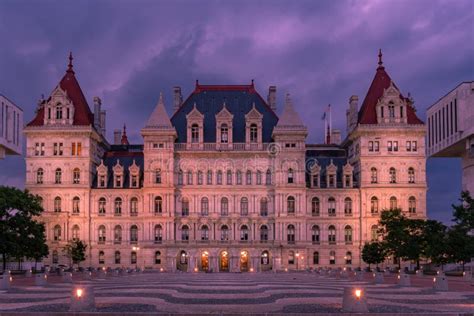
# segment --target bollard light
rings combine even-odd
[[[163,272],[165,270],[162,268],[160,268],[160,272]]]
[[[255,270],[252,268],[250,268],[250,272],[253,272]]]
[[[362,291],[360,289],[356,289],[355,291],[355,295],[357,299],[361,299],[360,298],[362,294]]]
[[[288,272],[288,268],[285,268],[285,272]]]
[[[400,279],[400,275],[398,275],[397,278]]]
[[[436,282],[436,278],[433,278],[433,282]]]
[[[198,272],[198,268],[196,266],[194,269],[194,272]]]
[[[83,289],[78,288],[77,290],[76,288],[76,295],[79,299],[80,298],[83,296]]]

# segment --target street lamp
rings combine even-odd
[[[298,271],[299,256],[299,252],[297,250],[296,255],[296,270]]]
[[[140,249],[139,247],[135,246],[133,246],[132,249],[135,252],[136,256],[135,260],[136,266],[136,271],[138,268],[138,252]]]

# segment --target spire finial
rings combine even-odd
[[[163,98],[163,93],[161,90],[159,98],[159,103],[162,104],[164,103]]]
[[[121,144],[124,145],[129,145],[128,138],[126,134],[126,124],[124,123],[122,136],[121,139]]]
[[[70,52],[68,59],[69,59],[68,70],[68,71],[73,72],[73,62],[72,64],[73,59],[72,52]]]
[[[382,67],[383,66],[382,57],[382,53],[381,49],[379,49],[378,58],[379,58],[378,63],[379,67]]]

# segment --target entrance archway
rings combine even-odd
[[[261,271],[267,271],[272,269],[272,267],[270,255],[269,251],[266,250],[261,253],[260,262]]]
[[[240,256],[240,270],[241,272],[245,272],[249,271],[249,265],[250,257],[248,252],[246,251],[241,251]]]
[[[201,254],[201,270],[204,271],[209,271],[209,253],[207,251],[203,251]]]
[[[229,253],[226,251],[222,251],[219,256],[219,271],[222,272],[229,272]]]
[[[185,272],[187,272],[188,268],[188,254],[186,253],[187,252],[183,250],[179,252],[177,258],[177,270]]]

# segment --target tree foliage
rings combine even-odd
[[[86,252],[87,246],[83,241],[79,240],[73,240],[67,244],[63,250],[64,254],[71,260],[73,264],[79,264],[86,259]]]
[[[40,198],[34,195],[30,194],[27,190],[23,191],[12,187],[0,186],[0,253],[3,259],[3,270],[5,270],[7,260],[14,258],[18,259],[25,258],[40,260],[48,254],[48,249],[46,244],[44,224],[40,223],[35,220],[43,211],[41,204]]]
[[[378,241],[376,241],[369,243],[365,243],[363,248],[362,251],[362,257],[363,261],[369,264],[369,269],[371,264],[375,264],[377,265],[383,262],[385,258],[385,251],[384,247],[382,243]]]

